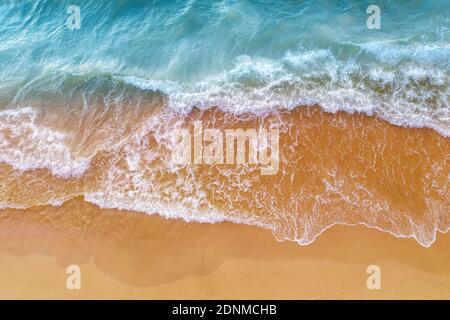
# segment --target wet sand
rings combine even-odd
[[[188,223],[178,220],[169,220],[140,213],[124,212],[116,210],[101,210],[79,198],[68,202],[61,207],[41,207],[24,210],[2,210],[0,214],[0,298],[49,298],[202,299],[236,298],[259,299],[336,298],[340,299],[357,298],[427,298],[450,299],[450,234],[440,234],[431,248],[424,248],[411,239],[400,239],[388,234],[361,226],[337,226],[328,230],[313,244],[304,247],[292,242],[277,242],[269,230],[230,223],[210,224]],[[66,266],[76,264],[81,267],[81,290],[67,290],[66,285]],[[373,263],[381,267],[381,290],[368,290],[366,286],[366,268]]]
[[[18,163],[33,161],[30,152],[64,172],[74,169],[73,155],[80,155],[75,150],[93,150],[89,168],[80,175],[60,177],[48,168],[22,170],[10,164],[0,163],[0,206],[13,207],[34,207],[45,204],[60,204],[70,199],[81,196],[103,208],[118,208],[202,222],[227,221],[269,227],[273,230],[277,239],[291,239],[303,244],[310,244],[325,230],[336,223],[353,225],[360,223],[387,231],[399,236],[413,237],[423,246],[430,246],[435,240],[436,230],[447,232],[450,227],[450,199],[448,178],[450,170],[450,140],[430,129],[420,129],[395,126],[375,117],[341,112],[334,114],[324,112],[318,107],[303,107],[264,116],[226,114],[218,109],[196,110],[185,116],[177,114],[163,108],[157,109],[140,107],[141,116],[118,113],[102,118],[102,109],[90,116],[80,114],[80,125],[65,132],[68,140],[56,148],[66,150],[49,157],[49,151],[41,146],[31,145],[26,135],[17,141],[18,132],[7,140],[10,145],[20,145],[20,150],[12,148],[11,155]],[[194,121],[201,121],[204,128],[232,129],[279,128],[279,167],[276,175],[261,175],[261,166],[247,163],[243,165],[213,164],[174,166],[172,159],[173,144],[169,142],[173,137],[174,128],[192,128]],[[72,122],[69,116],[61,116],[40,121],[46,123],[37,132],[53,123],[58,124]],[[91,116],[95,119],[101,118],[102,127],[92,126],[88,131],[82,123],[91,123]],[[114,127],[122,117],[127,124],[120,130]],[[99,150],[98,139],[107,145]],[[99,131],[102,138],[93,138]],[[66,147],[78,144],[76,149]]]
[[[119,149],[96,153],[88,171],[80,177],[60,178],[46,169],[19,171],[7,164],[0,164],[1,201],[30,208],[0,210],[0,298],[170,298],[188,299],[217,298],[276,299],[315,298],[450,298],[450,234],[437,232],[437,240],[433,243],[436,230],[447,231],[450,224],[448,182],[450,141],[432,130],[398,127],[377,118],[345,113],[329,114],[316,108],[300,108],[261,118],[232,116],[215,109],[204,111],[195,110],[181,120],[187,128],[198,119],[208,126],[223,128],[256,128],[260,126],[283,125],[280,141],[280,172],[273,176],[262,176],[250,167],[203,166],[175,171],[166,166],[170,150],[158,144],[165,132],[172,130],[171,122],[161,121],[163,112],[148,108],[130,120],[131,125],[120,132],[133,132],[144,126],[143,121],[154,116],[160,127],[147,131]],[[260,227],[232,223],[204,224],[164,218],[139,212],[102,209],[83,199],[88,194],[101,195],[98,199],[111,206],[165,203],[176,205],[187,199],[202,199],[204,206],[222,209],[224,217],[257,223]],[[66,289],[66,267],[73,264],[81,266],[82,290]],[[381,290],[368,290],[366,269],[370,264],[381,267]],[[87,141],[84,149],[93,148],[91,136],[71,135],[73,142]],[[363,225],[351,226],[337,225],[327,229],[333,223],[370,225],[408,238],[400,238]],[[184,217],[208,216],[203,211],[187,210]],[[61,206],[39,206],[40,203],[58,203],[68,200]],[[291,241],[278,242],[276,239],[295,239],[307,247]],[[48,123],[68,123],[59,118]],[[106,118],[102,124],[105,129],[111,125]],[[132,169],[135,155],[141,156]],[[157,158],[147,156],[150,149]],[[275,234],[261,226],[271,227]],[[84,125],[77,129],[85,133]]]

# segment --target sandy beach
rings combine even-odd
[[[60,299],[450,299],[450,37],[448,15],[450,5],[431,0],[374,4],[343,1],[174,1],[88,0],[78,1],[25,0],[0,2],[0,171],[0,299]],[[79,269],[81,288],[69,288],[68,284]]]
[[[239,119],[213,109],[205,112],[193,111],[186,119],[186,126],[199,119],[217,126],[256,127],[261,124],[283,123],[287,128],[280,137],[281,153],[280,174],[269,177],[239,172],[238,180],[251,181],[250,188],[244,188],[223,174],[227,169],[223,166],[199,166],[195,170],[196,185],[205,189],[207,198],[218,206],[234,206],[234,212],[266,222],[268,227],[228,222],[216,223],[201,223],[118,209],[102,209],[82,196],[101,187],[111,165],[124,169],[129,159],[107,153],[96,156],[88,173],[79,178],[60,178],[45,170],[18,171],[5,164],[0,165],[4,198],[29,205],[26,209],[0,209],[0,298],[153,299],[358,299],[384,298],[391,299],[450,299],[450,234],[437,231],[448,227],[448,195],[445,191],[446,159],[450,145],[447,139],[432,130],[397,127],[377,118],[343,113],[328,114],[317,108],[298,108],[275,117]],[[81,290],[68,290],[66,267],[77,264],[81,271]],[[367,268],[373,264],[381,268],[381,289],[369,290],[367,286]],[[170,172],[161,171],[160,175],[146,180],[166,187],[178,181]],[[59,196],[69,200],[51,205],[33,205]],[[150,132],[144,139],[146,148],[151,148],[155,139]],[[266,194],[261,208],[256,200],[257,192]],[[176,177],[190,180],[189,171],[179,171]],[[153,163],[141,165],[144,170],[156,170]],[[280,241],[276,239],[294,239],[298,241]]]
[[[398,239],[388,234],[361,226],[352,227],[336,226],[327,231],[313,244],[304,247],[292,242],[277,242],[269,231],[254,227],[224,223],[212,225],[162,219],[157,216],[113,210],[101,210],[77,198],[58,208],[44,207],[22,211],[4,210],[0,213],[0,298],[140,299],[299,299],[402,298],[450,299],[450,235],[441,233],[432,248],[424,248],[411,239]],[[73,264],[81,266],[81,290],[66,289],[66,267]],[[376,264],[381,268],[381,290],[367,290],[367,266]]]

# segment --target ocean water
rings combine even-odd
[[[445,135],[449,135],[450,16],[450,3],[446,1],[377,1],[381,11],[381,30],[369,30],[366,26],[368,1],[176,1],[172,2],[142,1],[99,1],[3,0],[0,5],[0,64],[1,94],[4,99],[3,107],[10,102],[22,102],[41,94],[71,94],[78,87],[89,93],[102,92],[109,86],[124,86],[123,82],[142,90],[162,94],[173,109],[185,112],[195,106],[206,108],[215,105],[232,112],[266,112],[277,107],[290,108],[298,106],[319,104],[327,111],[345,110],[376,114],[396,124],[431,127]],[[78,4],[81,14],[81,29],[71,31],[66,27],[67,7]]]
[[[402,236],[415,237],[422,245],[431,245],[438,230],[444,232],[449,228],[449,213],[450,57],[450,1],[376,1],[381,10],[381,29],[372,31],[366,27],[368,1],[227,1],[61,0],[1,0],[0,10],[0,207],[24,208],[39,205],[60,205],[66,200],[79,196],[104,208],[120,208],[203,222],[231,221],[256,225],[272,229],[278,238],[310,243],[325,229],[335,224],[364,224]],[[171,129],[185,126],[197,109],[214,118],[203,119],[216,124],[277,124],[289,138],[281,148],[282,163],[279,176],[271,183],[254,175],[254,168],[220,169],[175,168],[167,158]],[[71,4],[80,8],[80,29],[71,30],[67,24]],[[386,125],[361,119],[360,114],[375,116],[399,127],[398,132]],[[306,108],[316,106],[327,113],[310,120]],[[343,155],[357,152],[366,160],[342,162]],[[337,118],[344,131],[321,132],[320,128],[333,128]],[[315,137],[336,145],[326,150],[319,142],[311,144]],[[344,111],[355,117],[326,118],[339,111]],[[368,136],[373,138],[365,150],[356,140],[366,141]],[[384,153],[389,162],[378,163],[377,154]],[[303,178],[315,170],[317,175],[308,182]],[[409,128],[428,128],[432,131],[405,131]],[[400,140],[410,148],[394,149]],[[303,162],[304,153],[316,154]],[[335,159],[335,164],[328,163],[320,157]],[[284,116],[290,110],[295,116]],[[303,123],[304,128],[292,129]]]

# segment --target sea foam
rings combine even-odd
[[[56,176],[64,178],[83,175],[89,167],[90,159],[82,157],[76,157],[67,145],[66,133],[54,130],[37,122],[38,111],[29,107],[24,108],[8,110],[0,112],[0,161],[9,164],[15,169],[20,171],[24,171],[42,168],[47,168]]]

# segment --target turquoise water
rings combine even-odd
[[[232,112],[267,112],[274,109],[319,104],[327,111],[345,110],[375,114],[396,124],[431,127],[446,135],[450,134],[449,80],[450,68],[450,1],[375,1],[381,10],[381,29],[372,31],[366,27],[367,8],[374,1],[176,1],[172,2],[127,0],[58,1],[44,0],[2,0],[0,4],[0,108],[15,108],[28,105],[37,98],[60,96],[89,95],[104,95],[109,91],[119,95],[125,90],[139,90],[144,94],[162,95],[168,106],[183,113],[195,106],[205,108],[215,105]],[[66,11],[71,4],[80,7],[81,29],[70,30],[66,24],[69,15]]]

